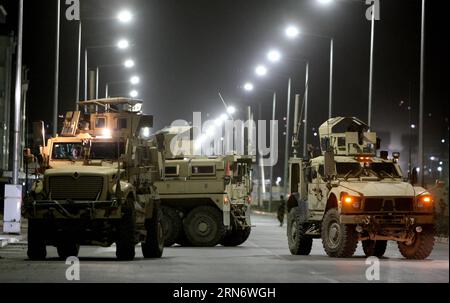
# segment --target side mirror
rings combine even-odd
[[[312,168],[310,167],[306,167],[305,170],[305,177],[307,182],[310,183],[312,182]]]
[[[410,183],[413,185],[417,184],[418,178],[418,173],[416,168],[414,167],[410,174]]]
[[[334,158],[334,152],[332,151],[326,151],[324,155],[324,172],[326,177],[331,179],[337,175],[336,168],[336,166]]]

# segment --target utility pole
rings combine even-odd
[[[289,151],[290,147],[289,140],[289,126],[290,118],[289,120],[290,114],[290,107],[291,87],[292,81],[290,77],[288,81],[287,102],[286,125],[286,129],[285,148],[284,171],[284,178],[283,182],[284,186],[284,192],[287,196],[288,186],[288,169]]]
[[[422,7],[421,30],[421,47],[420,70],[420,93],[419,116],[419,149],[418,153],[420,173],[420,184],[424,187],[424,164],[423,162],[424,158],[423,125],[424,103],[424,92],[425,86],[424,82],[425,58],[425,0],[422,0]]]
[[[270,168],[270,191],[269,208],[269,212],[271,212],[273,199],[273,165],[271,165]],[[272,115],[272,119],[271,124],[276,118],[276,100],[277,96],[275,91],[273,94],[273,104]],[[272,127],[272,129],[270,139],[270,146],[274,146],[273,143],[273,137],[277,135],[279,135],[274,133],[274,127]]]
[[[60,13],[61,9],[60,4],[60,0],[57,0],[57,19],[56,42],[55,66],[54,98],[53,119],[53,134],[54,138],[57,134],[58,122],[58,101],[59,95],[58,97],[59,85],[59,59],[60,37]]]
[[[5,184],[4,218],[3,231],[6,233],[20,234],[21,230],[21,213],[22,191],[22,185],[20,185],[19,179],[20,159],[22,154],[20,141],[21,123],[22,82],[23,29],[23,8],[24,10],[23,0],[19,0],[19,5],[18,28],[17,48],[16,78],[15,89],[14,120],[14,144],[13,159],[12,184]]]

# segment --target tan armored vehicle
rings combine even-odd
[[[236,246],[245,242],[251,233],[250,210],[252,186],[251,167],[253,160],[252,156],[238,156],[232,155],[211,157],[187,155],[189,152],[180,157],[176,157],[166,149],[165,175],[164,179],[155,183],[161,198],[163,217],[163,227],[165,238],[165,245],[170,246],[176,243],[183,245],[204,246],[213,246],[220,244],[227,246]],[[167,147],[171,138],[164,130]]]
[[[319,128],[322,155],[311,159],[291,158],[289,162],[289,187],[291,193],[287,204],[288,218],[287,236],[291,253],[297,255],[309,255],[314,238],[322,238],[323,247],[330,257],[350,257],[354,254],[358,241],[362,241],[363,249],[367,256],[382,256],[385,252],[388,239],[396,241],[401,254],[407,259],[425,259],[430,255],[434,244],[433,214],[434,208],[432,195],[423,188],[404,181],[401,170],[397,162],[399,154],[394,152],[391,159],[383,150],[378,157],[376,151],[379,146],[379,140],[374,132],[369,132],[366,124],[355,118],[338,117],[328,120]]]
[[[119,260],[132,260],[135,255],[135,244],[141,243],[144,258],[157,258],[162,256],[164,242],[160,217],[160,203],[154,182],[160,179],[164,165],[162,149],[164,143],[156,138],[149,140],[149,129],[152,125],[152,116],[142,115],[140,111],[142,101],[120,98],[80,102],[80,106],[89,108],[92,113],[81,116],[80,112],[68,112],[61,135],[48,140],[48,144],[41,148],[40,164],[43,169],[43,177],[34,183],[32,190],[25,200],[24,207],[24,216],[29,219],[28,236],[28,255],[30,259],[44,259],[46,255],[46,245],[56,245],[59,257],[78,256],[79,245],[97,245],[106,247],[116,243],[116,255]]]

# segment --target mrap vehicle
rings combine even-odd
[[[290,195],[287,203],[288,219],[287,235],[290,252],[295,255],[309,255],[314,238],[321,238],[325,252],[332,257],[352,257],[360,240],[366,256],[384,256],[388,240],[396,241],[400,252],[406,259],[426,259],[432,251],[434,243],[433,215],[434,211],[433,198],[425,188],[408,183],[404,180],[398,161],[399,153],[393,153],[391,158],[385,150],[376,155],[380,142],[375,133],[369,131],[369,126],[356,118],[337,117],[330,119],[321,125],[319,130],[321,149],[321,155],[310,159],[304,159],[293,156],[289,161],[289,185]]]
[[[254,156],[231,155],[209,156],[196,156],[188,153],[181,155],[175,155],[165,148],[165,171],[164,178],[155,183],[161,199],[165,240],[165,245],[170,246],[176,243],[187,246],[213,246],[220,244],[227,246],[236,246],[245,242],[249,236],[251,231],[250,211],[252,186],[251,167],[254,160]],[[166,147],[170,145],[173,133],[166,129],[161,132],[165,137]],[[183,131],[189,131],[189,127]]]
[[[84,115],[79,111],[67,112],[63,129],[59,136],[49,139],[47,145],[42,147],[39,155],[42,177],[34,182],[31,191],[24,200],[23,212],[28,221],[28,257],[33,260],[46,258],[46,245],[56,246],[58,254],[62,259],[78,255],[80,245],[96,245],[106,247],[116,243],[116,255],[119,260],[132,260],[135,255],[135,244],[141,243],[144,258],[160,258],[163,252],[164,242],[162,229],[159,198],[154,182],[160,179],[164,169],[163,152],[163,143],[156,138],[151,140],[147,137],[154,117],[141,114],[142,101],[125,98],[111,98],[79,102],[87,111]]]

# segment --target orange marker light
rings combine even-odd
[[[432,198],[429,196],[424,196],[421,198],[422,202],[428,204],[426,203],[430,203],[432,202]]]
[[[344,200],[344,202],[349,204],[353,202],[353,198],[349,196],[345,196],[343,200]]]

